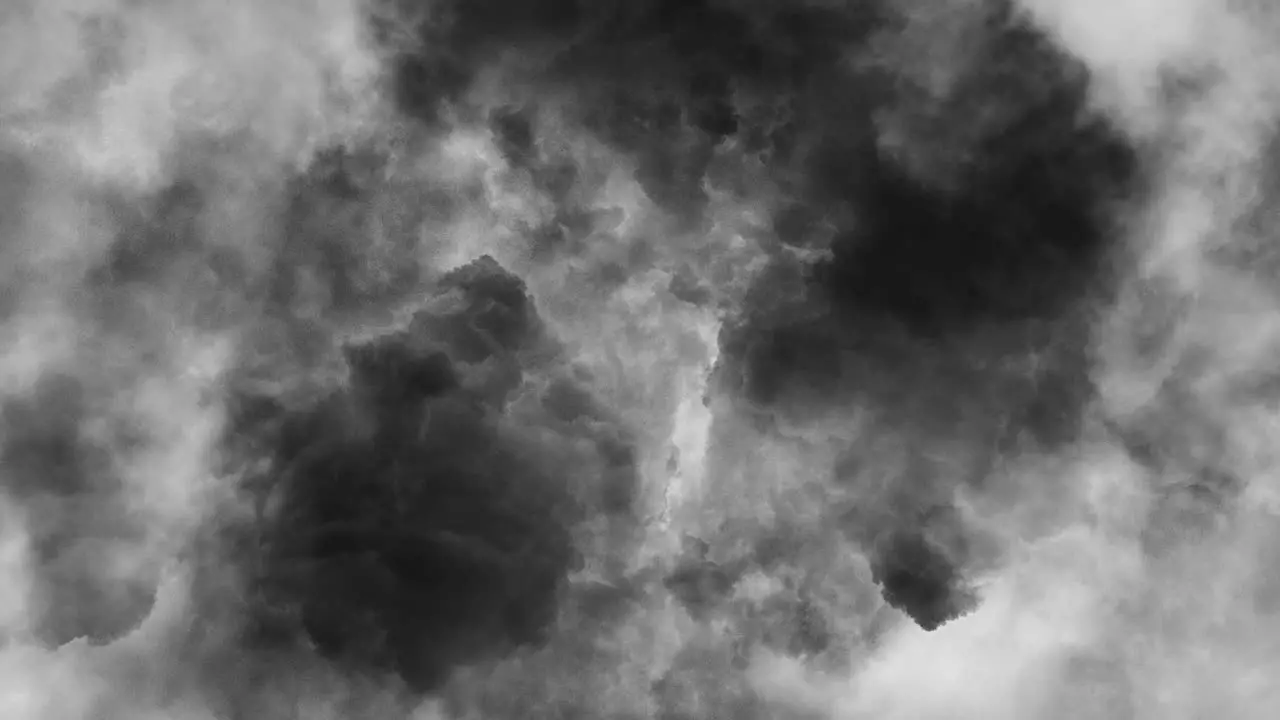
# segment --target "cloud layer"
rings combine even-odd
[[[1278,308],[1272,271],[1274,13],[1260,4],[969,0],[627,2],[338,0],[206,4],[70,1],[13,4],[0,13],[0,568],[0,714],[21,720],[93,718],[1118,718],[1269,717],[1280,650],[1275,645],[1272,329]]]

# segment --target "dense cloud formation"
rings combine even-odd
[[[425,305],[402,331],[346,346],[349,378],[342,389],[297,412],[259,409],[245,420],[274,429],[267,490],[277,496],[265,537],[262,594],[279,614],[294,606],[304,634],[324,654],[365,669],[392,668],[417,689],[434,689],[454,666],[540,640],[555,620],[557,602],[570,569],[581,565],[583,549],[573,547],[574,526],[590,516],[624,516],[630,512],[636,472],[626,441],[590,395],[563,376],[559,351],[544,330],[521,281],[486,257],[443,276]],[[576,441],[588,442],[589,471],[548,461]],[[531,407],[510,411],[520,392],[540,394]],[[522,428],[525,423],[559,431],[535,437]],[[235,432],[263,432],[246,425]],[[272,400],[246,401],[246,408]]]
[[[44,0],[0,20],[0,573],[0,716],[22,720],[145,718],[612,718],[1111,718],[1270,717],[1280,656],[1275,646],[1274,391],[1273,171],[1275,18],[1263,10],[1210,0],[1167,3],[1042,0],[291,0],[203,4]]]
[[[1114,212],[1137,190],[1140,178],[1136,149],[1087,106],[1084,69],[1052,48],[1041,35],[1016,23],[1006,8],[993,11],[971,39],[971,59],[940,103],[919,119],[921,138],[908,137],[901,148],[840,143],[817,153],[809,172],[810,212],[850,218],[832,228],[831,259],[814,267],[797,318],[746,314],[744,323],[729,335],[726,361],[743,380],[738,386],[755,404],[787,403],[787,386],[802,386],[815,398],[834,393],[841,403],[863,403],[916,430],[920,444],[913,452],[931,453],[930,444],[965,437],[991,445],[993,452],[1017,451],[1021,439],[1050,449],[1077,438],[1079,418],[1091,398],[1086,318],[1113,290],[1111,277],[1122,260]],[[993,458],[979,458],[980,465],[949,469],[950,477],[931,477],[935,469],[906,470],[887,494],[862,500],[894,507],[862,513],[855,533],[867,539],[873,570],[888,602],[907,611],[929,630],[969,607],[956,564],[964,549],[939,550],[918,524],[947,511],[947,493],[958,484],[982,485]],[[958,136],[938,148],[928,147],[938,131]],[[858,483],[857,474],[841,473],[841,482]]]

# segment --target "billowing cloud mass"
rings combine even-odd
[[[1274,362],[1280,343],[1274,220],[1279,18],[1266,4],[1217,0],[332,0],[230,1],[20,0],[0,9],[0,718],[19,720],[560,719],[988,720],[1270,718],[1280,703],[1280,536]]]

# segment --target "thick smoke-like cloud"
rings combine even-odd
[[[487,257],[443,276],[436,292],[403,332],[347,347],[348,379],[342,390],[305,409],[288,412],[268,398],[244,401],[246,425],[233,433],[273,437],[273,459],[260,486],[277,495],[263,534],[262,597],[279,613],[298,615],[297,627],[270,629],[304,636],[322,652],[343,662],[393,668],[413,686],[433,690],[455,665],[543,637],[555,619],[557,599],[570,571],[584,563],[591,546],[574,544],[575,529],[592,519],[595,533],[629,521],[635,492],[636,471],[630,442],[567,366],[544,331],[521,282]]]
[[[749,400],[767,406],[786,405],[802,394],[805,413],[816,403],[864,407],[874,415],[869,432],[892,432],[905,447],[904,465],[888,482],[873,477],[883,471],[864,462],[870,445],[862,432],[852,433],[834,474],[852,492],[851,530],[869,554],[873,574],[891,604],[903,608],[929,630],[967,609],[970,599],[958,569],[970,552],[954,508],[954,492],[967,486],[982,494],[1001,458],[1031,450],[1050,452],[1079,438],[1081,416],[1091,399],[1088,319],[1106,299],[1119,253],[1114,213],[1140,185],[1139,157],[1121,132],[1088,108],[1085,70],[1004,8],[970,21],[961,66],[942,88],[921,87],[908,73],[870,115],[900,125],[886,137],[869,132],[860,146],[828,141],[810,171],[809,212],[836,204],[849,218],[832,224],[831,258],[814,266],[798,307],[787,314],[752,314],[730,332],[725,366]],[[948,447],[966,445],[963,456]],[[922,458],[943,454],[943,463]]]
[[[1273,12],[1247,3],[1029,0],[867,1],[301,0],[204,4],[64,1],[15,4],[0,13],[0,254],[0,567],[0,715],[16,718],[812,718],[1270,717],[1276,668],[1271,373],[1276,304],[1271,269]]]

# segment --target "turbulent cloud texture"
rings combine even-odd
[[[286,0],[278,3],[61,0],[9,3],[0,13],[0,588],[0,716],[22,720],[361,718],[904,718],[1270,718],[1277,703],[1277,627],[1274,354],[1280,309],[1274,269],[1276,15],[1266,4],[1217,0],[786,0]]]

